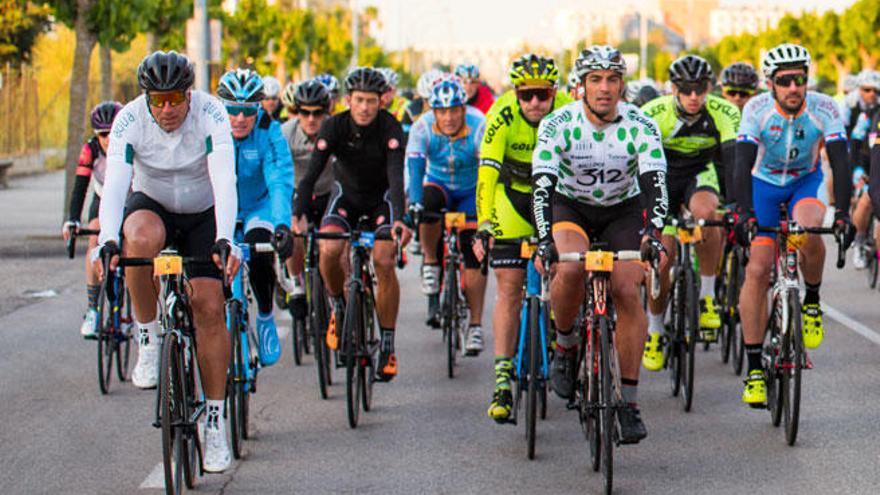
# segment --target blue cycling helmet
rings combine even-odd
[[[463,79],[479,79],[480,75],[479,69],[476,65],[468,63],[463,63],[458,65],[455,69],[454,74],[458,76]]]
[[[261,101],[264,97],[264,84],[262,79],[255,71],[248,69],[237,69],[226,72],[220,79],[217,92],[217,96],[222,100],[233,103],[255,103]]]
[[[467,95],[460,81],[456,78],[445,78],[436,83],[432,89],[429,104],[432,109],[441,108],[447,108],[465,105],[467,101]]]

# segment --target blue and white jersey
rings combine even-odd
[[[407,190],[411,203],[420,203],[422,199],[422,185],[427,175],[427,181],[442,185],[452,191],[476,189],[477,172],[479,165],[479,154],[485,126],[485,116],[479,111],[467,105],[464,126],[456,136],[446,136],[437,128],[433,112],[429,111],[423,114],[413,125],[410,131],[406,150]]]
[[[291,220],[291,198],[293,194],[294,176],[293,163],[287,141],[281,131],[280,123],[260,109],[255,126],[249,135],[243,139],[234,139],[238,200],[238,219],[246,220],[257,213],[263,221],[273,223],[272,227],[280,225],[289,225]]]
[[[831,97],[808,90],[805,105],[797,115],[792,117],[781,111],[770,92],[766,92],[751,99],[744,108],[737,141],[749,142],[758,146],[758,155],[752,170],[753,177],[778,186],[785,186],[818,169],[820,165],[820,149],[822,144],[847,139],[839,108]]]

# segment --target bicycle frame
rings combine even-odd
[[[233,280],[230,288],[231,292],[231,298],[227,300],[227,310],[226,319],[227,329],[233,328],[234,319],[239,319],[241,334],[241,350],[240,363],[251,363],[252,346],[256,345],[249,321],[249,301],[253,296],[249,281],[249,276],[248,264],[251,259],[251,246],[246,243],[236,242],[237,246],[242,250],[241,265]],[[243,382],[244,392],[249,392],[259,369],[246,364],[243,370],[234,370]],[[236,315],[229,311],[229,304],[232,300],[239,303],[240,313]]]
[[[535,268],[534,264],[530,262],[527,267],[525,293],[521,306],[519,331],[517,341],[517,349],[514,359],[514,366],[519,385],[524,391],[527,386],[527,379],[537,378],[539,385],[549,379],[549,368],[547,352],[541,352],[540,374],[535,375],[528,368],[528,325],[529,319],[528,311],[530,299],[540,299],[538,319],[539,323],[539,336],[540,348],[545,350],[548,348],[546,323],[547,319],[546,306],[549,301],[549,282],[546,277],[541,277]]]

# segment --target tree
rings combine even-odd
[[[268,5],[267,0],[243,0],[238,3],[234,15],[226,15],[225,22],[224,52],[230,57],[236,66],[253,66],[259,73],[266,74],[270,73],[270,65],[266,63],[266,56],[269,52],[270,41],[278,39],[282,32],[282,17],[276,5]]]
[[[31,51],[39,35],[49,30],[51,26],[50,17],[50,8],[46,5],[36,5],[29,1],[23,0],[0,0],[0,64],[9,63],[16,67],[23,63],[29,62],[31,58]]]
[[[145,13],[146,23],[145,30],[147,34],[147,52],[151,53],[157,49],[167,50],[174,49],[181,52],[185,44],[185,28],[187,20],[193,15],[193,0],[151,0],[149,4],[149,11]]]
[[[840,31],[840,40],[850,56],[859,60],[857,64],[864,68],[874,69],[880,55],[880,10],[880,3],[875,0],[860,0],[853,5],[843,13],[840,25],[846,27]]]

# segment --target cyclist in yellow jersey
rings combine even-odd
[[[571,100],[567,93],[557,91],[558,69],[553,59],[529,54],[513,62],[509,75],[514,88],[497,99],[487,114],[486,129],[480,151],[480,166],[478,171],[477,198],[478,236],[484,239],[492,237],[501,240],[535,235],[530,208],[532,152],[535,146],[538,125],[543,117]],[[493,318],[496,382],[492,401],[488,411],[490,417],[500,423],[507,422],[512,406],[512,357],[514,350],[527,260],[520,259],[519,246],[498,245],[491,248],[491,264],[495,272],[497,285],[497,298]],[[474,242],[474,251],[480,261],[486,254],[482,242]]]
[[[388,68],[378,68],[379,72],[385,77],[387,84],[386,90],[381,97],[381,107],[393,115],[398,122],[402,121],[410,101],[406,98],[396,94],[399,80],[398,74],[392,69]]]

